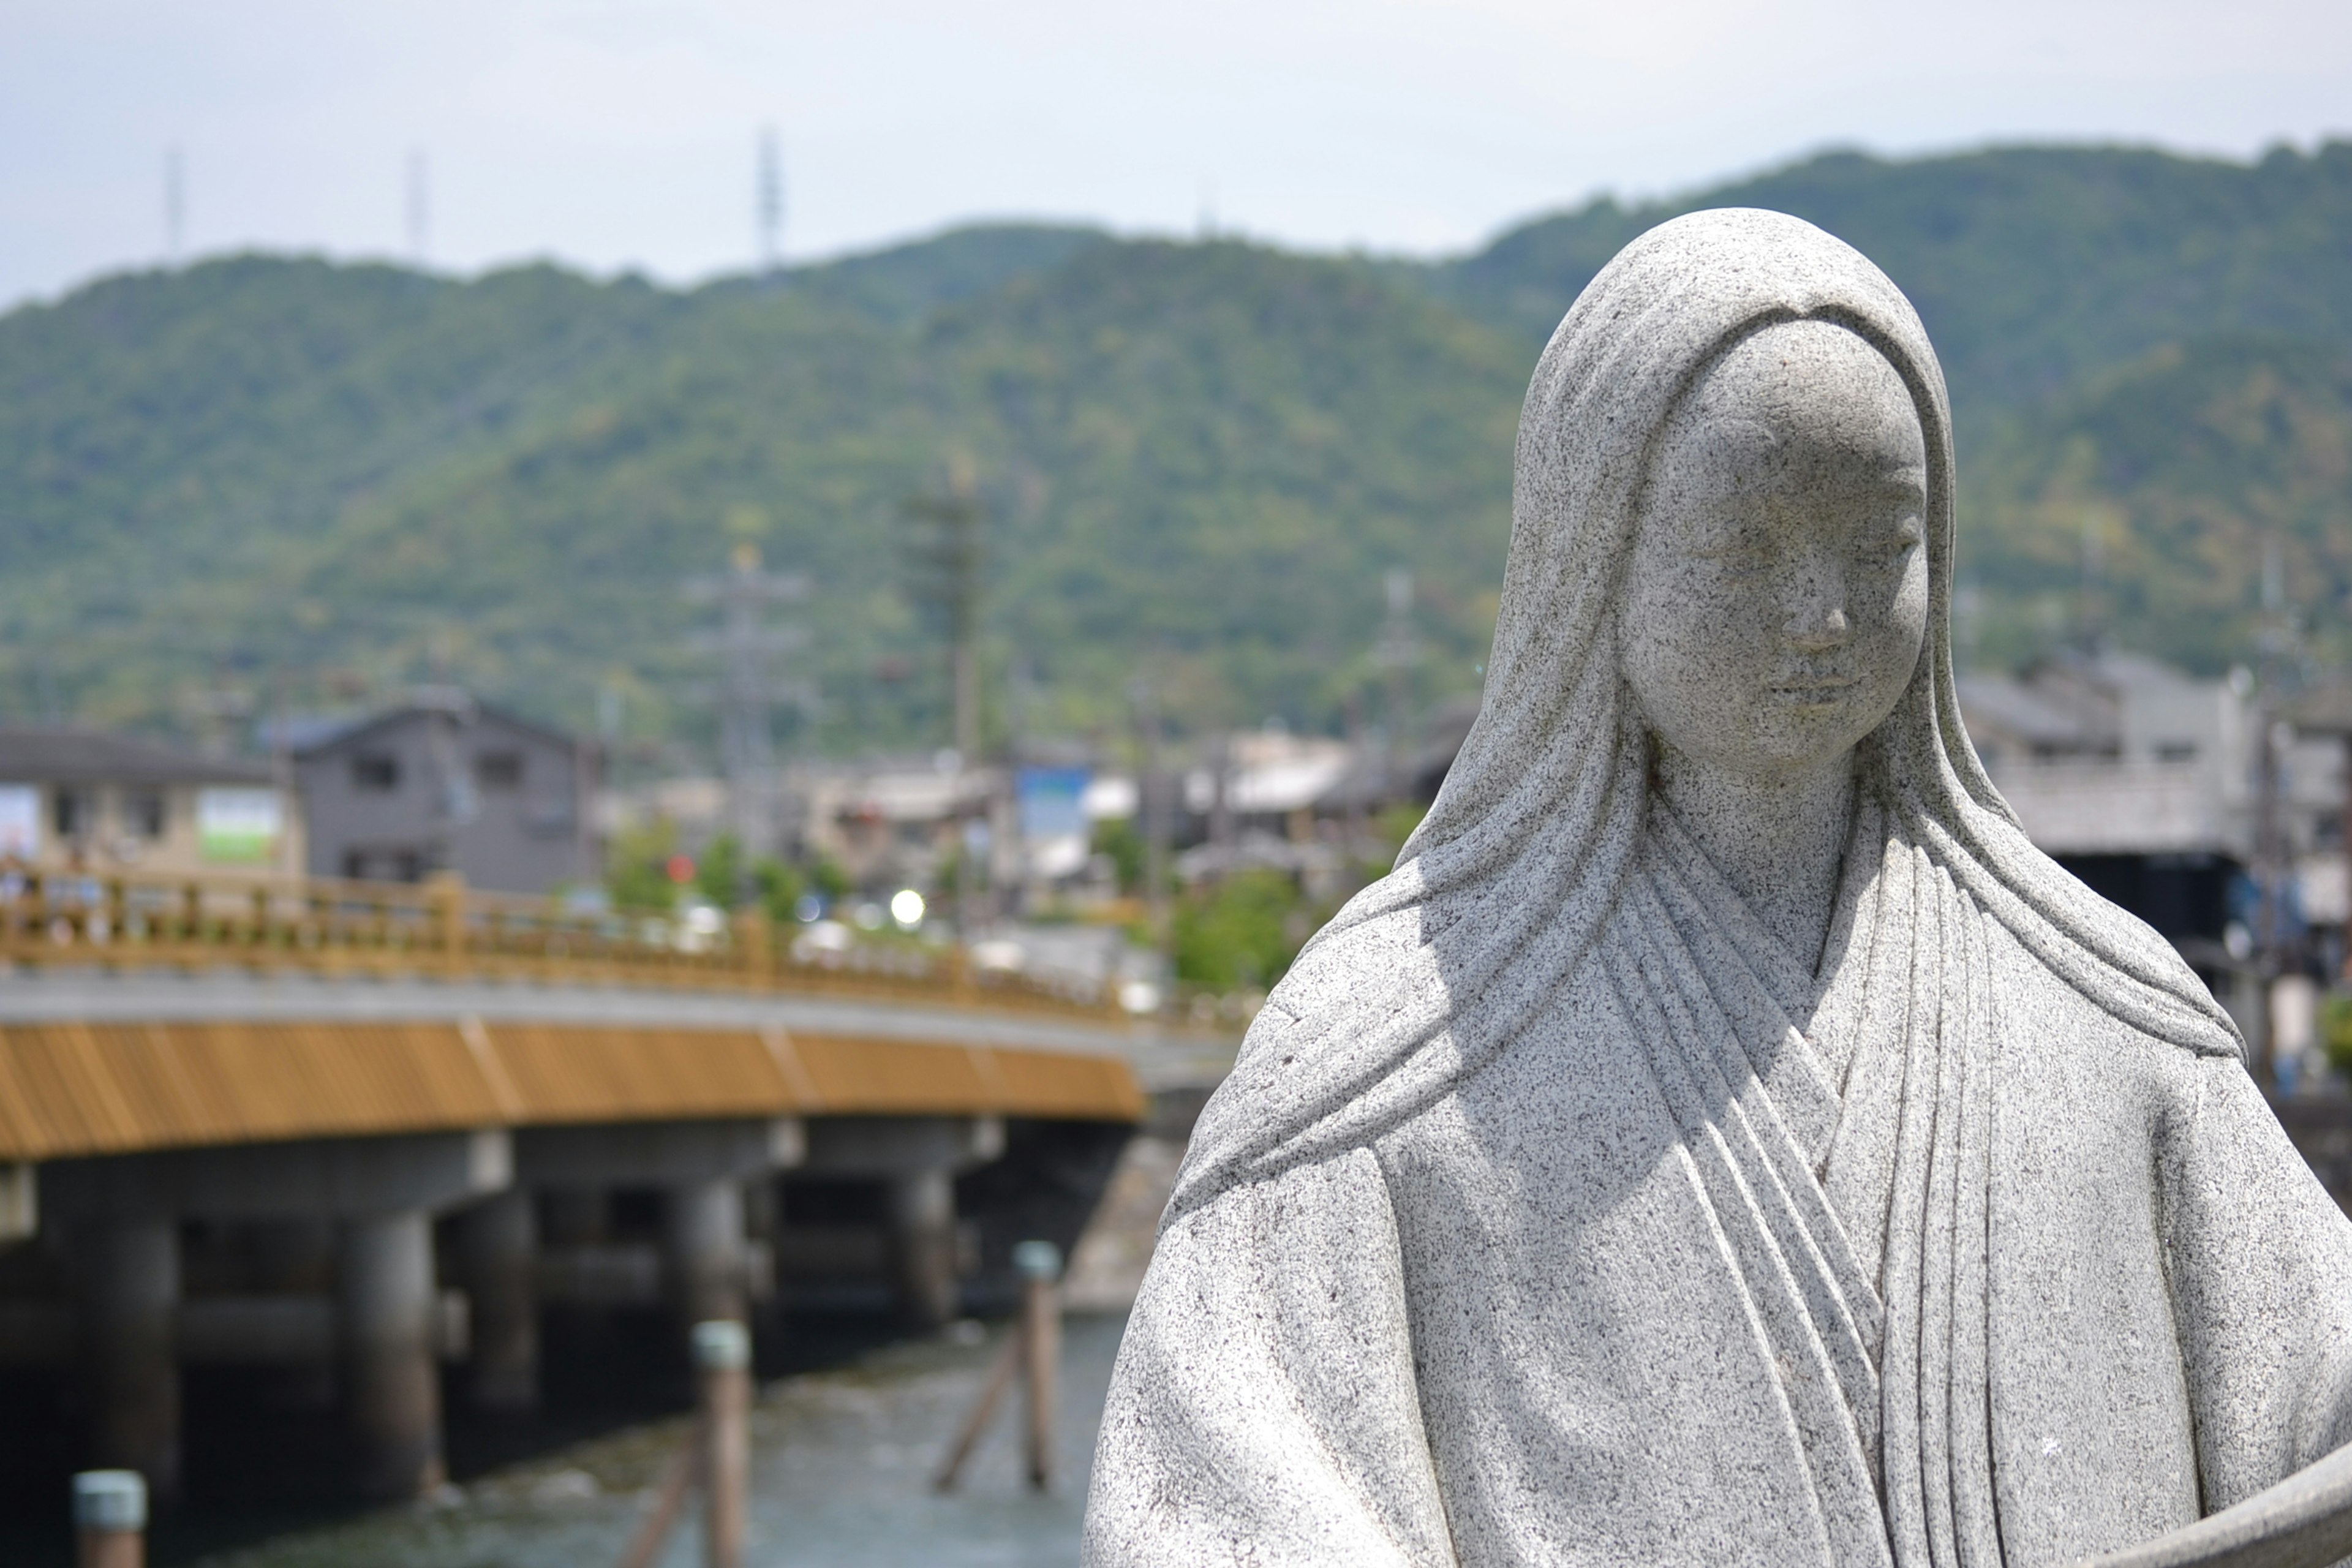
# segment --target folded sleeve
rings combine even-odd
[[[1164,1230],[1122,1344],[1101,1432],[1087,1512],[1083,1562],[1090,1568],[1235,1564],[1453,1565],[1454,1559],[1418,1404],[1397,1234],[1384,1183],[1373,1155],[1361,1150],[1223,1194]]]
[[[2218,1510],[2273,1484],[2352,1439],[2352,1225],[2317,1182],[2249,1078],[2234,1060],[2208,1058],[2189,1068],[2159,1146],[2168,1254],[2207,1511]]]

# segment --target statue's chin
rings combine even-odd
[[[1742,715],[1731,716],[1687,739],[1662,730],[1661,738],[1670,746],[1698,762],[1762,780],[1811,773],[1851,754],[1881,719],[1848,701],[1782,705],[1768,701]]]

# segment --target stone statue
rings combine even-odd
[[[2069,1563],[2163,1535],[2277,1484],[2352,1437],[2352,1226],[2319,1187],[2249,1080],[2234,1026],[2167,943],[2038,853],[1989,782],[1959,723],[1948,644],[1955,490],[1948,395],[1922,324],[1893,283],[1844,243],[1785,215],[1735,209],[1684,216],[1634,241],[1579,298],[1540,359],[1519,426],[1513,529],[1483,714],[1393,872],[1350,901],[1275,990],[1196,1131],[1118,1363],[1087,1513],[1088,1564],[1890,1564],[1963,1568]]]

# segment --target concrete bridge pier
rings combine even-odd
[[[607,1194],[600,1188],[562,1187],[539,1191],[535,1195],[544,1210],[543,1243],[555,1246],[571,1247],[598,1245],[606,1239]]]
[[[957,1317],[961,1305],[954,1188],[956,1175],[999,1157],[1004,1151],[1004,1128],[998,1116],[833,1117],[812,1123],[805,1173],[827,1177],[878,1180],[885,1185],[892,1282],[899,1314],[909,1329],[934,1331]]]
[[[470,1308],[470,1354],[466,1386],[468,1404],[486,1411],[525,1412],[538,1405],[539,1329],[536,1271],[539,1242],[536,1206],[528,1188],[509,1188],[459,1214],[455,1220],[455,1259]]]
[[[625,1187],[655,1187],[665,1194],[662,1272],[667,1292],[686,1323],[721,1319],[748,1321],[749,1272],[744,1221],[743,1184],[798,1164],[804,1152],[804,1129],[797,1117],[764,1118],[527,1128],[517,1132],[517,1178],[522,1187],[573,1193]]]
[[[274,1294],[331,1293],[336,1272],[337,1228],[333,1220],[314,1218],[257,1220],[246,1226],[247,1246],[257,1289]],[[273,1400],[296,1408],[325,1409],[335,1404],[337,1379],[332,1357],[310,1359],[268,1369]]]
[[[918,1331],[934,1331],[957,1318],[960,1306],[953,1172],[944,1167],[925,1169],[887,1180],[893,1285],[900,1318]]]
[[[78,1238],[84,1387],[89,1403],[91,1468],[136,1470],[145,1478],[151,1494],[162,1501],[177,1495],[181,1480],[180,1373],[175,1352],[176,1322],[181,1293],[178,1227],[169,1216],[148,1215],[87,1225]]]
[[[346,1428],[352,1437],[355,1489],[370,1499],[396,1500],[422,1495],[445,1482],[435,1336],[436,1293],[430,1215],[419,1208],[346,1220],[339,1237],[337,1280],[338,1345]]]
[[[45,1169],[44,1206],[89,1245],[83,1274],[89,1322],[82,1337],[97,1404],[97,1458],[177,1484],[178,1348],[225,1331],[238,1343],[285,1333],[302,1317],[298,1298],[255,1298],[217,1321],[179,1309],[177,1226],[182,1217],[227,1222],[322,1221],[335,1224],[332,1340],[358,1489],[383,1500],[418,1495],[442,1480],[436,1352],[436,1303],[431,1230],[432,1214],[507,1186],[511,1168],[509,1137],[502,1129],[234,1145],[55,1162]],[[250,1310],[278,1300],[298,1309],[291,1314]]]

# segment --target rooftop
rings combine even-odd
[[[77,727],[0,726],[0,783],[138,783],[148,784],[205,783],[268,784],[274,778],[268,764],[239,759],[211,757],[147,739]]]

